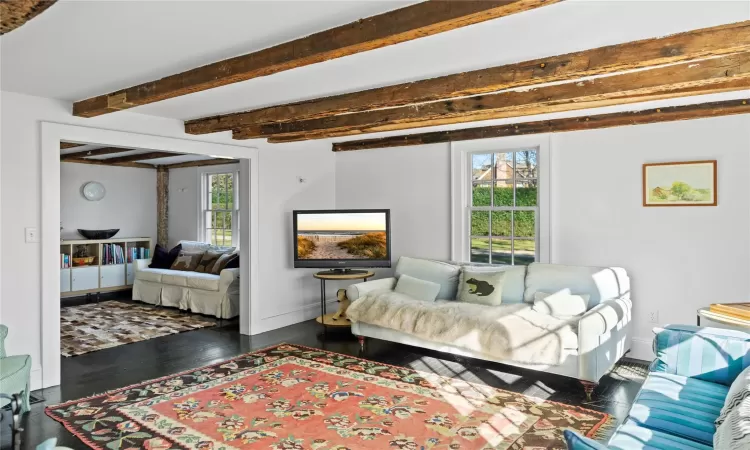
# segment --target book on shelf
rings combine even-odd
[[[129,262],[140,259],[150,259],[150,249],[142,247],[132,247],[128,256]]]
[[[71,262],[70,255],[61,252],[60,257],[60,268],[64,268],[63,269],[72,267],[71,266]]]
[[[123,247],[117,244],[102,244],[102,265],[125,264],[125,259],[123,249]]]

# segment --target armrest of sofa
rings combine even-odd
[[[358,283],[350,285],[346,290],[347,298],[352,301],[362,297],[368,293],[376,290],[389,289],[393,289],[396,284],[396,278],[391,277],[389,278],[380,279],[367,282]]]
[[[135,272],[142,270],[148,267],[151,263],[151,259],[135,259],[133,262],[133,267]]]
[[[651,371],[667,373],[689,377],[726,385],[730,385],[743,369],[750,365],[750,333],[726,329],[680,325],[667,325],[665,328],[654,328],[655,337],[653,347],[656,358],[651,365]]]
[[[219,290],[221,292],[225,292],[234,281],[239,279],[240,275],[239,268],[234,269],[224,269],[220,271]]]
[[[604,301],[585,313],[580,319],[578,323],[578,335],[579,353],[587,353],[595,349],[599,346],[601,341],[600,337],[613,330],[626,325],[630,322],[631,318],[632,301],[626,297]]]

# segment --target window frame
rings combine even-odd
[[[199,219],[198,228],[198,241],[212,244],[211,237],[207,232],[209,228],[206,222],[206,218],[209,207],[210,196],[209,191],[210,186],[208,181],[210,176],[226,174],[233,176],[233,210],[223,209],[219,211],[232,213],[232,221],[231,228],[232,234],[231,243],[231,247],[239,248],[239,237],[240,229],[239,216],[240,212],[239,203],[239,170],[232,168],[221,167],[199,170],[199,180],[200,192],[198,210]],[[211,228],[212,230],[217,228]]]
[[[471,211],[518,211],[531,210],[536,212],[535,262],[550,263],[550,196],[549,192],[550,178],[549,135],[536,135],[534,136],[516,136],[503,138],[456,142],[451,143],[451,237],[451,258],[455,261],[471,263],[471,225],[470,221]],[[495,207],[490,206],[476,207],[472,206],[473,170],[472,157],[476,154],[496,154],[523,151],[531,149],[537,150],[537,182],[538,194],[536,207],[519,207],[515,206]],[[515,242],[511,239],[513,252]],[[515,168],[513,178],[515,181]]]

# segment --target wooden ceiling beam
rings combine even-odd
[[[110,147],[106,147],[104,148],[94,149],[71,153],[63,154],[60,155],[61,162],[62,161],[85,158],[95,156],[99,156],[133,151],[133,149]]]
[[[41,13],[54,4],[58,0],[5,0],[0,3],[0,35],[8,33],[21,26]]]
[[[292,139],[310,139],[433,126],[599,107],[692,95],[697,95],[746,89],[750,86],[750,53],[742,53],[717,58],[561,84],[550,85],[528,90],[510,91],[410,106],[355,113],[295,122],[267,124],[233,131],[235,139],[246,139],[262,137],[274,137],[276,142]]]
[[[94,165],[123,167],[138,168],[154,169],[157,167],[155,165],[133,162],[109,163],[105,160],[98,160],[79,158],[74,158],[70,159],[63,160],[60,162],[69,163],[73,163]]]
[[[187,121],[185,125],[185,132],[193,134],[202,134],[229,130],[256,124],[294,121],[376,109],[500,91],[506,89],[579,78],[734,53],[742,51],[750,51],[750,20],[739,23],[695,30],[666,37],[637,41],[473,71],[300,102]]]
[[[258,77],[424,37],[555,3],[562,0],[473,0],[469,1],[427,1],[364,19],[252,53],[232,58],[142,84],[74,103],[73,112],[75,116],[92,117],[247,80]]]
[[[644,110],[530,122],[413,134],[363,140],[334,143],[331,150],[337,152],[408,146],[524,135],[589,130],[625,126],[706,118],[740,114],[750,114],[750,99],[741,99],[671,107],[655,108]]]
[[[124,156],[104,159],[100,161],[115,163],[121,163],[128,162],[143,161],[153,159],[164,158],[178,156],[182,156],[185,154],[178,153],[164,152],[160,152],[151,152]]]
[[[61,141],[60,144],[60,148],[61,150],[79,147],[87,145],[88,144],[81,144],[77,143],[65,142]]]
[[[164,165],[160,166],[170,169],[190,167],[196,167],[217,165],[232,164],[237,163],[240,161],[235,159],[230,159],[214,158],[216,159],[211,159],[192,161],[187,162]]]

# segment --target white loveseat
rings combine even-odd
[[[350,285],[346,292],[354,307],[359,299],[370,305],[377,298],[381,311],[389,308],[380,301],[400,303],[399,309],[393,316],[395,320],[384,325],[384,319],[373,318],[372,322],[382,322],[378,325],[352,319],[352,333],[358,336],[385,340],[572,377],[581,380],[589,393],[602,376],[607,373],[631,347],[631,307],[629,279],[624,269],[611,267],[587,267],[534,263],[528,266],[513,266],[495,267],[444,262],[402,257],[396,265],[394,277]],[[565,333],[558,329],[549,332],[563,337],[558,344],[562,353],[559,363],[552,364],[530,361],[520,362],[498,358],[469,348],[478,340],[470,341],[459,338],[451,342],[438,342],[424,339],[413,334],[414,324],[405,323],[404,304],[413,311],[415,307],[424,309],[417,314],[418,320],[425,320],[435,309],[447,308],[456,317],[474,314],[488,316],[477,320],[480,326],[492,327],[497,320],[497,308],[514,311],[531,310],[536,292],[555,293],[566,289],[575,295],[589,294],[587,312],[566,322]],[[502,306],[485,306],[456,301],[460,270],[465,267],[482,271],[506,270],[502,286]],[[440,284],[440,291],[435,302],[406,302],[392,291],[402,274]],[[506,329],[492,336],[502,337],[504,341],[513,342],[514,329]],[[438,325],[450,334],[452,325],[450,316]],[[522,320],[507,323],[520,324]],[[520,335],[526,330],[517,330]]]
[[[135,270],[135,278],[133,286],[133,300],[138,300],[151,304],[172,307],[226,319],[239,315],[239,269],[223,269],[219,275],[195,272],[149,268],[150,260],[136,260],[134,264]],[[191,252],[208,250],[210,246],[206,243],[191,241],[180,241],[183,251]]]

